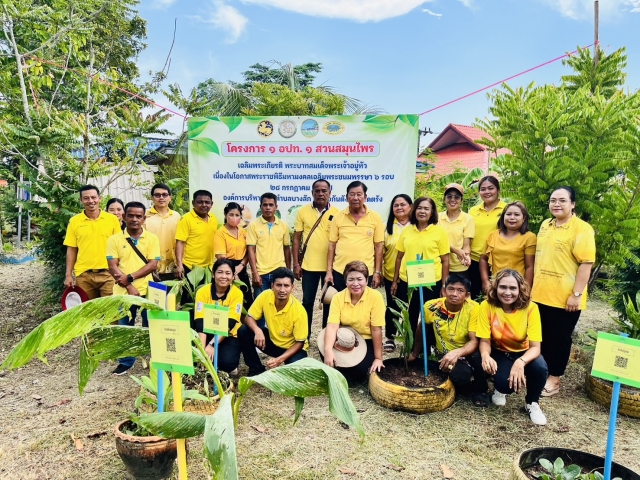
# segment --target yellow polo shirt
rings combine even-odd
[[[214,239],[214,255],[224,255],[227,259],[234,260],[241,260],[245,257],[247,244],[246,237],[247,233],[245,229],[241,227],[238,227],[238,238],[234,237],[227,229],[226,226],[222,226],[215,234]]]
[[[574,215],[563,225],[557,227],[555,219],[547,219],[542,223],[537,238],[536,256],[534,271],[534,282],[532,290],[532,298],[535,302],[553,307],[564,308],[569,297],[573,294],[576,277],[579,265],[583,263],[595,263],[596,253],[595,236],[593,228],[588,224]],[[582,310],[586,308],[587,298],[587,290],[585,286],[579,308]]]
[[[177,225],[176,240],[185,242],[183,258],[183,264],[191,270],[194,266],[208,267],[211,268],[215,259],[213,252],[213,246],[214,238],[218,225],[217,219],[213,214],[209,213],[209,218],[207,223],[196,214],[194,210],[192,210],[181,218]]]
[[[473,218],[468,214],[462,211],[455,221],[451,222],[445,212],[439,213],[439,225],[445,229],[448,233],[450,246],[462,250],[465,238],[473,239],[475,235],[475,226]],[[467,271],[468,267],[463,266],[455,253],[451,252],[449,269],[450,273]]]
[[[488,237],[486,243],[486,254],[488,258],[488,262],[491,268],[491,274],[494,276],[503,269],[512,269],[517,271],[524,276],[525,272],[525,256],[528,255],[534,256],[537,242],[536,235],[531,232],[527,232],[519,235],[511,239],[506,239],[501,236],[499,230],[494,230]]]
[[[333,265],[333,269],[340,273],[344,272],[345,266],[352,261],[359,260],[365,263],[369,270],[369,274],[373,276],[375,264],[375,253],[374,244],[384,242],[384,225],[379,214],[371,210],[365,205],[366,213],[356,224],[349,211],[348,207],[338,213],[331,224],[330,234],[329,238],[330,242],[336,242],[335,257]]]
[[[274,222],[271,225],[261,216],[250,223],[247,229],[247,245],[251,245],[256,247],[256,259],[258,274],[263,275],[269,274],[277,268],[286,266],[283,246],[290,246],[290,235],[288,225],[282,220],[276,217]]]
[[[469,332],[475,332],[477,327],[477,315],[472,315],[472,312],[478,307],[478,303],[470,299],[465,301],[460,311],[456,312],[450,312],[446,307],[446,298],[441,298],[428,301],[424,304],[425,320],[426,324],[434,324],[434,328],[436,340],[436,349],[439,354],[445,354],[453,350],[463,347],[469,340]]]
[[[322,212],[313,207],[313,204],[309,204],[302,207],[298,210],[294,228],[294,232],[302,232],[301,249],[307,238],[310,238],[306,249],[301,268],[307,271],[316,272],[325,272],[327,265],[327,256],[329,245],[329,241],[330,225],[339,213],[339,209],[329,204],[319,224],[310,237],[309,234]]]
[[[255,300],[247,314],[256,320],[264,318],[268,329],[270,338],[276,346],[287,349],[294,345],[296,341],[304,342],[304,349],[307,350],[308,324],[306,311],[300,302],[291,294],[287,305],[281,310],[277,312],[275,304],[275,295],[273,290],[265,290]]]
[[[175,262],[175,247],[177,226],[181,217],[179,213],[169,209],[166,215],[163,216],[156,211],[155,207],[151,207],[146,213],[145,229],[158,237],[160,244],[161,260],[159,263],[157,271],[160,273],[170,273],[169,266]]]
[[[372,339],[371,327],[385,327],[385,304],[381,293],[367,286],[362,296],[354,306],[351,302],[351,294],[348,289],[342,291],[335,294],[331,301],[329,314],[328,323],[352,327],[366,339]]]
[[[541,321],[538,306],[532,301],[526,309],[506,313],[502,308],[490,305],[485,299],[472,315],[477,315],[476,337],[482,339],[491,339],[492,347],[502,351],[511,352],[520,352],[528,350],[530,341],[538,342],[542,341]]]
[[[471,244],[471,259],[479,263],[481,255],[485,253],[487,239],[490,233],[498,228],[497,224],[502,213],[507,204],[501,200],[491,211],[486,211],[484,207],[484,202],[469,209],[468,214],[473,218],[475,227],[475,235]]]
[[[124,232],[120,232],[110,237],[107,242],[106,257],[107,260],[118,259],[118,267],[124,274],[132,274],[145,266],[147,262],[144,262],[133,249],[126,239],[130,237],[125,228]],[[134,241],[139,251],[149,260],[160,260],[160,249],[158,237],[152,233],[144,230],[138,239]],[[149,281],[152,281],[152,275],[150,274],[145,277],[135,279],[133,285],[143,297],[146,295]],[[113,295],[127,295],[127,289],[114,284],[113,291]]]
[[[442,263],[441,256],[449,254],[450,250],[449,237],[444,228],[436,224],[431,224],[420,232],[415,225],[407,226],[402,232],[396,245],[397,251],[404,252],[399,275],[401,280],[407,282],[407,277],[406,262],[416,260],[418,254],[422,255],[423,260],[434,260],[435,280],[438,281],[442,279]]]
[[[237,332],[241,325],[241,318],[243,302],[243,292],[233,284],[223,301],[213,299],[211,292],[212,284],[206,284],[197,291],[195,299],[195,310],[194,319],[204,319],[204,305],[216,305],[229,307],[229,337],[237,337]]]
[[[109,237],[122,231],[120,223],[116,216],[101,210],[99,215],[96,220],[89,219],[84,212],[82,212],[72,217],[69,221],[64,242],[65,246],[78,248],[77,258],[74,267],[74,273],[76,277],[88,270],[99,269],[107,269],[108,266],[105,254],[107,247],[107,242]]]
[[[397,251],[396,246],[401,234],[405,227],[409,227],[412,226],[408,224],[404,226],[400,224],[397,220],[394,220],[392,233],[390,236],[385,227],[384,236],[384,245],[383,268],[383,277],[387,280],[392,282],[395,271],[395,265],[398,249]]]

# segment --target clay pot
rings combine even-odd
[[[148,436],[144,437],[132,436],[122,432],[121,429],[128,424],[134,426],[130,420],[124,420],[116,425],[114,433],[116,437],[116,449],[126,468],[131,477],[138,480],[161,480],[171,476],[177,455],[177,445],[175,439],[167,439],[157,436]]]

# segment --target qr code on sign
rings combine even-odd
[[[628,358],[619,356],[616,356],[615,359],[615,367],[620,368],[626,369],[628,364]]]
[[[424,272],[420,271],[421,272],[417,272],[417,277],[420,279],[424,279],[425,275]]]
[[[176,342],[174,338],[166,338],[166,348],[167,352],[171,352],[174,353],[176,352]]]

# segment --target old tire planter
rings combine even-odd
[[[608,407],[610,406],[613,387],[612,383],[593,376],[587,372],[585,384],[587,395],[590,399],[603,406]],[[640,418],[640,389],[623,386],[620,391],[620,398],[619,402],[618,413],[635,418]]]
[[[455,397],[455,389],[452,382],[448,378],[442,383],[436,387],[414,388],[405,387],[388,382],[381,378],[376,372],[369,375],[369,390],[371,395],[378,404],[385,407],[394,410],[398,410],[418,414],[430,413],[444,410],[453,404]],[[384,362],[387,363],[402,360],[398,359],[391,359]]]
[[[116,425],[115,429],[116,443],[116,449],[125,466],[128,473],[137,480],[161,480],[171,476],[177,455],[177,445],[175,439],[167,439],[157,436],[138,437],[129,435],[121,431],[122,427],[131,421],[125,420]]]
[[[565,465],[576,464],[590,471],[597,471],[604,474],[604,458],[584,452],[570,449],[545,447],[540,447],[527,450],[519,454],[513,462],[510,473],[509,480],[530,480],[528,476],[524,473],[526,469],[539,464],[539,460],[544,458],[553,463],[557,457],[563,458]],[[623,480],[640,480],[640,475],[623,466],[613,462],[612,465],[612,477],[619,477]]]

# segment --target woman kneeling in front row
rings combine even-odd
[[[526,386],[525,409],[534,424],[545,425],[547,420],[538,403],[548,375],[547,365],[540,353],[540,345],[542,340],[540,315],[537,305],[530,301],[530,289],[521,274],[515,270],[505,269],[497,274],[489,289],[486,300],[479,306],[476,335],[480,340],[479,349],[482,361],[482,367],[487,374],[494,375],[495,390],[491,400],[496,406],[506,405],[506,395],[514,392],[518,392]]]
[[[384,366],[382,360],[382,328],[385,324],[385,304],[381,293],[367,286],[369,274],[367,266],[362,261],[354,261],[347,264],[344,271],[344,276],[347,288],[333,296],[331,302],[327,327],[320,332],[318,339],[318,347],[325,364],[338,369],[348,380],[363,381],[369,372],[380,371]]]

